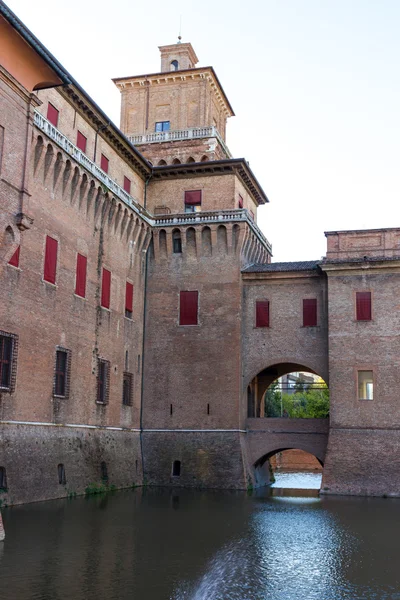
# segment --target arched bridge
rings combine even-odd
[[[322,465],[324,464],[328,440],[329,426],[329,419],[264,418],[247,418],[247,439],[250,459],[255,467],[262,466],[266,460],[278,452],[289,449],[299,449],[314,455]]]

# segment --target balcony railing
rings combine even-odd
[[[112,179],[99,167],[92,161],[64,135],[42,115],[38,112],[34,110],[34,124],[59,146],[76,161],[108,188],[113,194],[119,198],[135,212],[138,214],[150,224],[152,224],[152,220],[140,206],[137,200],[129,194]]]
[[[147,133],[149,134],[128,136],[129,141],[134,145],[153,143],[159,143],[173,141],[181,141],[213,137],[217,139],[224,150],[228,158],[233,158],[229,150],[221,136],[218,130],[215,126],[209,126],[207,127],[191,128],[158,132]]]
[[[199,224],[222,223],[226,221],[246,221],[249,225],[257,237],[270,253],[272,253],[272,246],[251,217],[248,209],[233,209],[229,210],[200,211],[193,213],[185,213],[166,215],[158,215],[154,217],[154,226],[159,227]]]

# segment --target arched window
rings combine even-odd
[[[156,166],[163,166],[167,165],[166,161],[162,159],[158,162],[158,165]]]
[[[194,163],[195,161],[195,159],[191,156],[187,159],[187,163]]]
[[[207,162],[209,160],[208,156],[204,155],[203,155],[201,159],[201,162]]]
[[[176,165],[181,164],[181,161],[177,158],[175,158],[172,162],[173,165]]]
[[[171,71],[177,71],[179,68],[179,64],[177,60],[172,60],[170,64]]]
[[[174,477],[179,477],[181,473],[181,461],[177,461],[179,460],[173,462],[172,475]]]

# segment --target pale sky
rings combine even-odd
[[[208,0],[192,3],[179,0],[142,2],[119,0],[71,0],[63,3],[52,0],[8,0],[8,5],[67,69],[118,126],[119,122],[119,92],[111,81],[112,77],[158,72],[160,68],[158,45],[176,43],[182,14],[182,40],[191,42],[199,59],[199,66],[213,65],[236,114],[228,121],[227,142],[234,157],[245,157],[270,200],[270,204],[259,209],[258,223],[273,246],[274,261],[319,259],[325,252],[324,231],[399,226],[400,176],[399,169],[400,147],[400,0]]]

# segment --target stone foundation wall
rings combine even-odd
[[[7,484],[7,492],[0,491],[0,500],[4,504],[18,504],[65,497],[71,494],[83,494],[89,485],[102,483],[101,462],[106,462],[109,486],[114,485],[118,488],[129,487],[142,484],[142,474],[139,432],[80,428],[51,425],[46,426],[3,424],[0,428],[0,467],[6,468]],[[66,485],[59,484],[58,465],[63,464],[65,469]]]
[[[357,495],[364,496],[400,496],[400,430],[346,429],[331,429],[330,432],[321,488],[321,493],[328,494]]]
[[[240,438],[244,435],[238,432],[188,432],[182,431],[160,432],[155,431],[143,433],[144,469],[144,479],[150,485],[209,488],[246,489],[248,483],[245,477]],[[174,461],[181,461],[181,471],[179,477],[173,477],[172,472]]]

